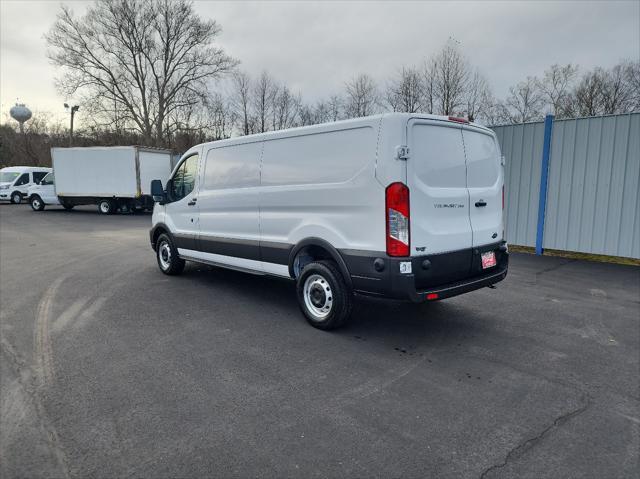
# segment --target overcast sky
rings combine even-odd
[[[284,81],[310,101],[341,91],[345,81],[358,73],[369,73],[382,85],[403,65],[421,64],[424,59],[440,49],[450,36],[458,41],[464,54],[487,77],[494,92],[499,97],[505,96],[510,86],[530,75],[539,75],[552,63],[577,63],[584,69],[599,65],[609,68],[623,58],[640,59],[640,0],[625,1],[487,1],[341,2],[335,1],[313,2],[235,2],[195,1],[195,8],[201,16],[215,19],[224,27],[218,43],[242,62],[241,68],[253,74],[267,68],[279,81]],[[56,71],[48,62],[43,36],[53,23],[60,5],[58,1],[0,0],[0,119],[4,119],[17,97],[34,111],[47,111],[57,116],[64,115],[63,102],[69,100],[58,95],[54,86]],[[87,1],[65,1],[78,13],[84,12]]]

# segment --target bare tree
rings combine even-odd
[[[502,125],[506,124],[513,123],[513,119],[508,107],[504,102],[500,101],[493,101],[488,107],[484,113],[483,112],[482,118],[486,125],[493,126]]]
[[[385,94],[385,100],[392,111],[415,113],[422,110],[424,98],[424,87],[420,73],[415,67],[403,67],[396,78],[391,81],[387,87]]]
[[[575,88],[573,96],[575,100],[575,109],[578,115],[583,116],[593,116],[602,114],[604,110],[604,103],[603,90],[606,79],[606,72],[601,68],[597,68],[584,74],[578,84]]]
[[[273,103],[272,108],[272,129],[277,130],[289,128],[295,125],[299,111],[301,102],[300,95],[293,95],[286,84],[280,87],[276,87],[272,99]]]
[[[640,61],[633,62],[628,62],[625,69],[626,75],[626,81],[630,90],[630,107],[632,111],[640,111]]]
[[[346,83],[346,96],[345,111],[347,116],[353,118],[367,116],[376,112],[378,97],[378,91],[374,81],[368,74],[361,74]]]
[[[477,70],[470,76],[465,94],[466,104],[465,112],[469,117],[473,121],[481,118],[485,118],[494,102],[489,85],[485,77]]]
[[[633,103],[634,103],[632,86],[628,81],[628,75],[626,70],[628,64],[624,63],[619,63],[606,72],[605,78],[602,91],[604,108],[604,114],[612,114],[625,113],[633,110]]]
[[[532,77],[527,77],[527,79],[509,90],[510,93],[506,101],[506,106],[510,113],[511,120],[515,123],[523,123],[538,119],[542,116],[542,109],[544,105],[544,98],[538,87],[538,81]]]
[[[233,87],[234,91],[232,97],[234,110],[239,122],[241,131],[242,134],[247,135],[253,132],[253,121],[250,110],[252,101],[251,80],[247,73],[240,71],[235,71],[233,78]]]
[[[338,95],[334,95],[336,94],[330,96],[327,103],[329,117],[328,115],[328,121],[337,121],[341,119],[344,105],[344,100]]]
[[[434,57],[429,60],[426,60],[423,67],[423,95],[424,111],[431,114],[435,112],[436,103],[435,72],[437,65]]]
[[[46,38],[49,47],[48,56],[56,66],[63,68],[63,74],[58,80],[58,87],[66,96],[80,92],[104,107],[102,111],[108,111],[108,104],[126,112],[126,119],[140,131],[148,142],[162,143],[165,130],[165,120],[176,110],[197,102],[207,92],[207,82],[229,72],[238,63],[219,48],[212,45],[222,29],[214,20],[204,20],[197,16],[188,0],[97,0],[82,18],[76,18],[68,7],[63,6]]]
[[[554,64],[545,71],[542,79],[538,81],[538,87],[545,99],[551,107],[554,115],[559,118],[571,116],[571,110],[572,100],[570,94],[575,79],[578,71],[578,67],[572,64],[562,65]]]
[[[273,105],[273,101],[277,88],[275,82],[268,72],[263,71],[258,79],[256,80],[253,91],[253,110],[255,115],[257,132],[264,132],[269,130],[269,119]]]
[[[332,121],[331,117],[331,113],[330,106],[325,100],[319,100],[316,104],[314,108],[314,121],[317,125],[317,123],[322,123]]]
[[[438,55],[432,59],[429,73],[432,77],[433,81],[433,89],[434,103],[438,105],[437,112],[444,115],[450,115],[455,113],[464,107],[464,98],[470,74],[470,69],[468,63],[456,46],[452,42],[448,42],[443,48]]]

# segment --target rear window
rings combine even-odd
[[[499,151],[493,136],[478,132],[467,130],[463,130],[464,143],[467,160],[467,165],[468,185],[470,188],[477,187],[488,187],[493,185],[497,182],[499,177],[500,157]]]
[[[460,127],[436,126],[429,124],[415,124],[411,129],[411,158],[414,174],[424,183],[429,186],[438,188],[466,188],[466,169],[464,149]]]

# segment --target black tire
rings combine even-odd
[[[306,265],[297,280],[297,296],[300,308],[310,324],[315,327],[322,330],[331,330],[343,326],[349,318],[352,308],[352,294],[336,264],[332,261],[323,260],[310,263]]]
[[[116,210],[116,203],[112,200],[108,199],[104,199],[99,201],[98,205],[98,209],[100,213],[107,215],[114,214]]]
[[[42,200],[39,196],[40,195],[33,195],[30,199],[30,204],[33,210],[36,211],[40,211],[44,210],[45,206],[44,202]]]
[[[13,204],[21,204],[23,197],[22,199],[22,194],[18,191],[16,191],[12,193],[10,197],[10,202]]]
[[[75,205],[65,204],[63,203],[62,205],[65,210],[69,211],[73,209]]]
[[[164,273],[168,275],[178,275],[184,270],[185,264],[185,260],[179,258],[178,252],[170,236],[163,233],[158,238],[156,242],[156,256],[159,268]]]

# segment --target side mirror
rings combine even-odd
[[[164,190],[162,184],[161,180],[157,179],[151,180],[151,193],[152,197],[155,202],[163,203],[166,199],[166,195]]]

